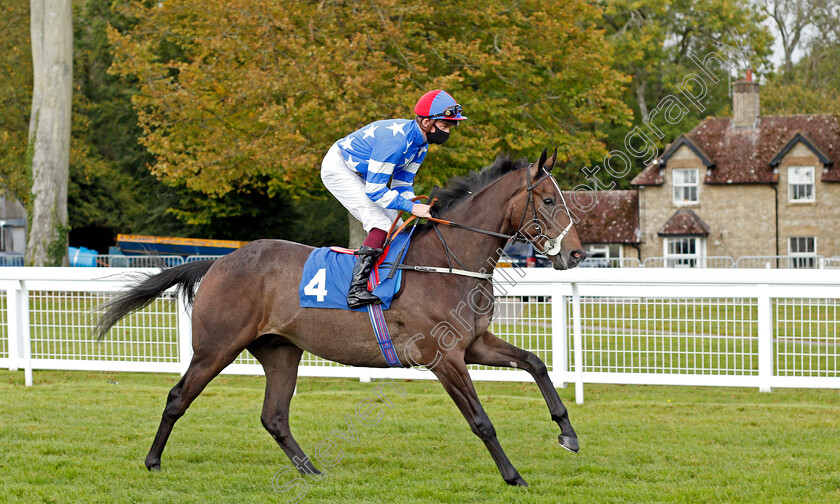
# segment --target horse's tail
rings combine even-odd
[[[99,308],[103,313],[98,321],[96,329],[97,339],[101,340],[110,329],[114,325],[125,316],[148,305],[162,293],[171,287],[177,285],[178,294],[182,295],[188,304],[192,304],[195,294],[195,289],[198,282],[209,270],[215,259],[206,259],[187,263],[161,271],[160,273],[144,275],[135,285],[128,290],[119,294]]]

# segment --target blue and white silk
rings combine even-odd
[[[362,175],[365,180],[365,194],[375,203],[382,208],[411,212],[413,204],[410,200],[414,197],[413,182],[417,171],[426,156],[428,146],[422,132],[416,122],[410,119],[393,119],[374,122],[350,134],[337,142],[341,155],[348,167]],[[390,188],[387,184],[391,180]]]

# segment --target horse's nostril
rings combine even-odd
[[[582,250],[573,250],[570,254],[572,258],[579,262],[584,260],[586,256],[586,253]]]

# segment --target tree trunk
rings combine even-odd
[[[641,118],[644,121],[648,120],[649,116],[649,112],[646,103],[646,90],[647,86],[646,75],[642,74],[635,77],[635,86],[634,86],[637,103],[639,107]]]
[[[67,225],[67,196],[69,169],[72,92],[72,0],[31,0],[31,40],[33,60],[33,96],[29,135],[29,173],[31,177],[31,198],[27,209],[29,222],[26,264],[33,266],[56,266],[67,265],[67,246],[69,229]]]

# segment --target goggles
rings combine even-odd
[[[443,112],[429,116],[430,119],[449,119],[456,118],[460,117],[463,110],[461,105],[457,104],[446,108]]]

